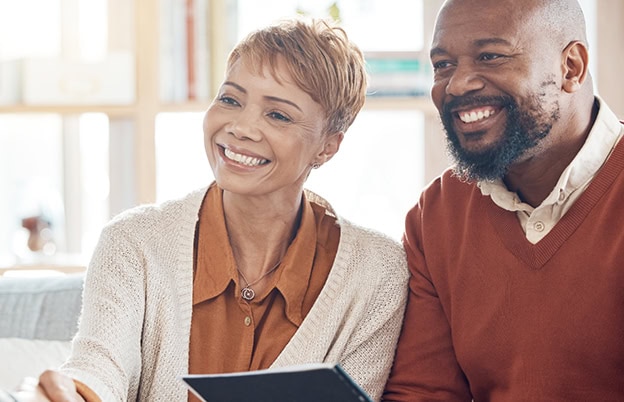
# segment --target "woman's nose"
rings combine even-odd
[[[261,133],[259,127],[259,121],[258,113],[251,109],[247,108],[243,108],[232,120],[228,127],[228,132],[240,139],[248,139],[256,141],[261,138]]]

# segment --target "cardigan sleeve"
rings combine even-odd
[[[369,256],[361,262],[360,268],[367,266],[366,270],[361,270],[357,279],[352,278],[351,282],[356,283],[358,287],[369,286],[367,293],[361,292],[359,299],[368,299],[362,304],[361,311],[351,311],[351,323],[357,322],[341,361],[343,367],[375,401],[379,401],[390,372],[398,338],[401,328],[406,305],[408,272],[405,256],[400,244],[378,240],[362,248],[359,252]],[[353,296],[357,300],[357,291]]]
[[[65,374],[85,384],[102,400],[111,401],[123,401],[135,398],[141,373],[141,337],[144,309],[144,275],[141,253],[124,232],[112,224],[104,229],[87,270],[83,295],[83,305],[78,332],[73,341],[72,353],[69,360],[60,368]]]

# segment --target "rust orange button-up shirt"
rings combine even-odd
[[[214,185],[209,189],[200,212],[196,250],[189,362],[189,374],[220,373],[268,368],[277,357],[298,328],[316,300],[327,278],[336,254],[340,233],[334,217],[325,213],[325,209],[304,199],[300,228],[277,270],[268,278],[270,284],[263,293],[258,293],[250,303],[240,297],[241,287],[225,224],[221,189]],[[189,400],[198,400],[190,394]]]

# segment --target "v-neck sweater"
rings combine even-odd
[[[624,143],[620,141],[607,161],[581,196],[546,236],[535,245],[527,240],[515,213],[499,207],[474,184],[462,182],[448,170],[423,193],[418,204],[408,213],[404,240],[411,272],[410,291],[405,323],[385,400],[394,401],[510,401],[557,400],[561,401],[624,400],[624,151]]]

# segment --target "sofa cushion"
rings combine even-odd
[[[29,277],[0,277],[0,338],[16,338],[70,341],[77,331],[77,324],[81,308],[84,273],[59,276]]]
[[[13,338],[0,338],[0,382],[0,389],[9,390],[15,390],[25,377],[32,377],[37,378],[45,369],[52,368],[58,368],[66,359],[69,355],[71,350],[71,341],[54,341]]]

